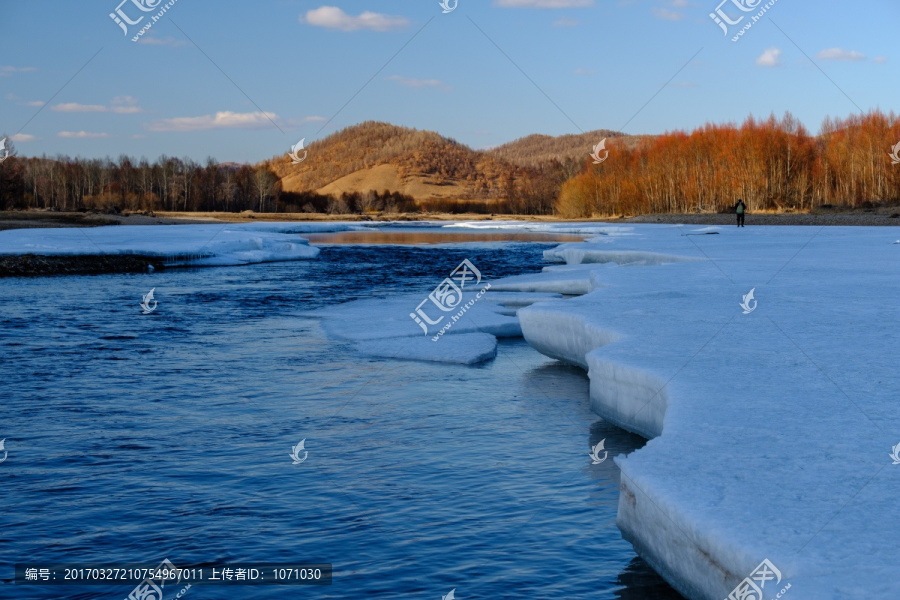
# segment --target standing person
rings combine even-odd
[[[746,207],[742,199],[739,199],[735,207],[735,210],[737,218],[737,227],[743,227],[744,223]]]

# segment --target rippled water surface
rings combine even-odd
[[[325,338],[318,321],[301,313],[347,300],[430,290],[466,256],[489,278],[539,270],[543,244],[509,244],[432,248],[329,246],[317,260],[243,267],[175,270],[145,274],[0,280],[1,438],[6,438],[7,460],[0,465],[0,598],[124,598],[134,586],[76,587],[14,587],[12,567],[17,561],[196,563],[252,561],[334,563],[333,586],[299,588],[194,586],[183,597],[196,600],[270,598],[440,598],[455,587],[455,598],[680,599],[645,566],[615,527],[618,471],[612,459],[592,467],[587,452],[603,438],[612,455],[633,451],[644,442],[603,422],[589,411],[586,375],[532,351],[523,340],[502,342],[495,361],[476,367],[363,358],[344,343]],[[153,287],[159,308],[143,316],[137,303]],[[293,466],[290,448],[306,438],[307,461]],[[358,327],[378,327],[377,313]]]

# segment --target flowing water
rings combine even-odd
[[[226,268],[166,270],[144,275],[71,276],[0,280],[0,383],[0,439],[6,438],[7,460],[0,465],[0,598],[125,598],[134,585],[61,587],[13,585],[11,572],[16,561],[158,563],[166,558],[176,565],[233,562],[331,562],[335,568],[331,587],[194,586],[182,596],[189,599],[362,598],[440,598],[454,589],[456,599],[533,598],[667,600],[678,598],[636,555],[615,526],[619,471],[612,460],[591,466],[590,447],[605,438],[610,457],[638,449],[644,441],[605,423],[590,412],[585,373],[539,355],[522,340],[502,341],[496,360],[477,367],[363,358],[346,343],[327,339],[317,320],[301,313],[348,300],[430,290],[464,258],[470,258],[488,279],[539,270],[544,243],[495,243],[435,247],[325,246],[318,260]],[[145,316],[137,303],[153,287],[159,308]],[[307,461],[295,466],[288,454],[304,438]],[[377,313],[357,326],[378,328]]]

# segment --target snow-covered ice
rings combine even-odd
[[[562,246],[547,257],[574,264],[613,257],[618,264],[599,270],[571,270],[592,291],[578,298],[539,303],[518,312],[524,336],[539,352],[589,369],[592,409],[610,422],[652,439],[644,449],[616,460],[622,470],[618,525],[643,557],[686,597],[699,600],[722,600],[766,558],[781,570],[782,582],[768,581],[762,592],[772,599],[789,583],[791,587],[783,597],[804,600],[893,598],[900,594],[896,557],[900,526],[900,465],[894,466],[888,453],[900,440],[900,378],[897,368],[900,257],[888,248],[896,228],[826,228],[776,227],[720,228],[717,236],[681,226],[635,226],[635,236]],[[755,294],[748,313],[739,303],[752,288]],[[535,276],[523,281],[523,290],[533,288]]]
[[[462,314],[442,336],[437,334],[460,310],[445,313],[436,325],[429,325],[427,335],[410,315],[427,296],[428,291],[418,294],[408,294],[385,298],[364,299],[341,304],[302,314],[321,319],[323,329],[333,338],[356,342],[357,351],[370,356],[471,364],[495,358],[497,338],[521,337],[521,330],[515,311],[536,302],[559,298],[560,294],[495,292],[491,289]],[[459,307],[476,299],[476,292],[464,292]]]
[[[347,230],[355,226],[341,223],[254,223],[246,224],[119,226],[23,229],[0,231],[0,255],[32,254],[57,256],[74,255],[135,255],[160,258],[172,265],[189,264],[195,266],[219,266],[315,258],[320,250],[308,245],[308,241],[296,234]]]
[[[444,336],[439,343],[432,342],[431,338],[419,337],[394,337],[363,341],[356,344],[357,351],[368,356],[465,364],[476,364],[495,358],[497,350],[497,337],[486,333],[464,333],[454,335]]]

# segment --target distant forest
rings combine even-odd
[[[97,210],[105,212],[134,211],[214,211],[237,212],[248,210],[263,212],[326,212],[339,204],[337,199],[312,193],[281,193],[277,177],[264,165],[255,166],[220,164],[210,158],[204,166],[191,160],[163,156],[153,163],[122,156],[116,161],[110,159],[32,158],[12,157],[0,164],[0,209],[45,209],[66,211]],[[391,197],[384,200],[404,203],[412,199]]]
[[[844,119],[825,119],[819,136],[811,136],[789,112],[780,121],[773,116],[761,122],[749,117],[742,125],[706,125],[690,133],[675,132],[646,139],[631,149],[609,143],[609,157],[599,165],[591,165],[563,185],[555,207],[558,214],[569,218],[606,215],[662,213],[717,212],[730,210],[741,197],[749,210],[802,211],[825,205],[856,207],[900,203],[900,164],[894,164],[890,152],[900,141],[900,122],[895,114],[876,111]]]
[[[706,125],[689,133],[677,131],[655,136],[607,136],[607,160],[593,165],[588,144],[573,158],[566,144],[584,144],[586,135],[551,138],[543,145],[543,136],[530,136],[488,152],[477,152],[437,134],[371,122],[345,129],[309,147],[335,162],[326,169],[307,161],[295,167],[283,156],[254,165],[220,164],[210,157],[203,165],[190,160],[163,156],[153,162],[122,156],[117,160],[58,157],[25,158],[17,156],[12,142],[6,141],[11,156],[0,164],[0,210],[41,209],[72,211],[185,211],[350,213],[434,211],[515,214],[558,214],[563,218],[727,210],[742,197],[750,210],[806,210],[826,204],[851,207],[900,203],[900,164],[893,165],[889,154],[900,141],[900,121],[894,113],[873,112],[844,119],[826,119],[818,136],[810,135],[792,115],[764,120],[747,119],[742,125]],[[427,176],[436,181],[453,182],[472,190],[472,196],[455,199],[413,198],[392,190],[355,190],[336,196],[316,194],[315,190],[343,175],[378,164],[396,164],[403,174]],[[293,192],[281,187],[290,177]]]

